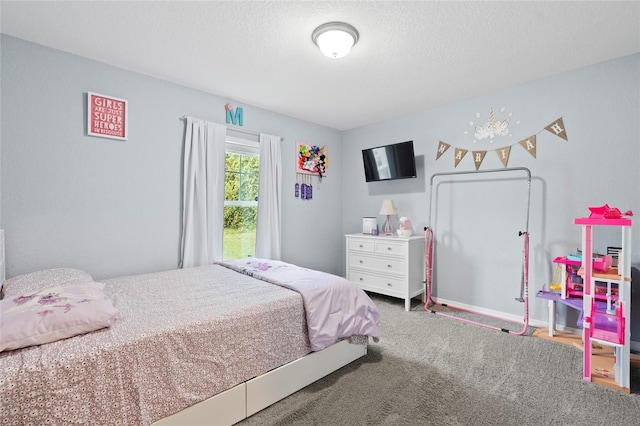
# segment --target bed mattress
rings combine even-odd
[[[243,275],[218,265],[207,266],[105,280],[105,291],[123,317],[109,328],[49,344],[0,353],[0,403],[2,410],[0,425],[54,424],[149,424],[279,366],[299,358],[310,352],[302,297],[296,292]]]

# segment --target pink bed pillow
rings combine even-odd
[[[79,283],[84,283],[93,281],[92,275],[82,270],[71,268],[55,268],[18,275],[7,280],[2,285],[2,294],[4,298],[23,295],[28,293],[35,292],[55,286]]]
[[[120,317],[120,313],[104,293],[104,283],[88,282],[86,283],[57,286],[24,295],[7,297],[0,301],[0,351],[12,350],[20,348],[52,342],[103,328],[108,327]]]

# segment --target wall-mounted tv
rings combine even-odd
[[[413,178],[417,177],[416,172],[415,159],[413,147],[413,141],[407,141],[398,143],[362,150],[366,182],[380,181],[396,179]]]

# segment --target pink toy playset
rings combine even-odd
[[[563,273],[560,282],[554,278],[549,291],[540,291],[536,296],[549,300],[549,336],[553,336],[555,328],[555,303],[559,302],[578,310],[581,314],[577,324],[582,327],[583,353],[583,379],[590,382],[592,378],[592,347],[597,346],[606,346],[614,348],[615,362],[614,368],[616,385],[626,392],[630,392],[630,329],[629,324],[631,296],[631,219],[623,217],[633,215],[631,211],[622,212],[606,205],[598,207],[589,207],[590,214],[589,218],[576,218],[573,223],[582,227],[582,256],[557,257],[554,261]],[[618,254],[618,263],[615,267],[612,255],[593,257],[592,230],[594,226],[620,227],[622,244]]]
[[[588,323],[589,334],[591,339],[601,340],[620,345],[624,345],[625,339],[624,331],[626,326],[626,319],[623,315],[623,303],[617,304],[615,310],[611,313],[598,310],[595,300],[592,300],[591,317],[584,320]]]
[[[582,298],[584,293],[583,279],[581,275],[582,256],[576,255],[568,255],[570,256],[556,257],[553,261],[557,266],[555,270],[561,274],[555,273],[549,289],[560,294],[562,299],[569,297],[578,297]],[[594,296],[597,300],[607,301],[611,304],[617,300],[617,296],[618,290],[616,285],[612,286],[600,281],[595,281]],[[593,271],[605,272],[611,268],[613,260],[612,255],[606,255],[592,258]],[[560,274],[560,281],[556,278]]]

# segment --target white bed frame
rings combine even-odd
[[[175,414],[153,423],[154,426],[182,426],[188,424],[199,424],[232,425],[252,415],[361,357],[367,353],[367,345],[351,344],[346,341],[342,341],[323,350],[311,353],[304,357],[284,365],[185,409]]]

